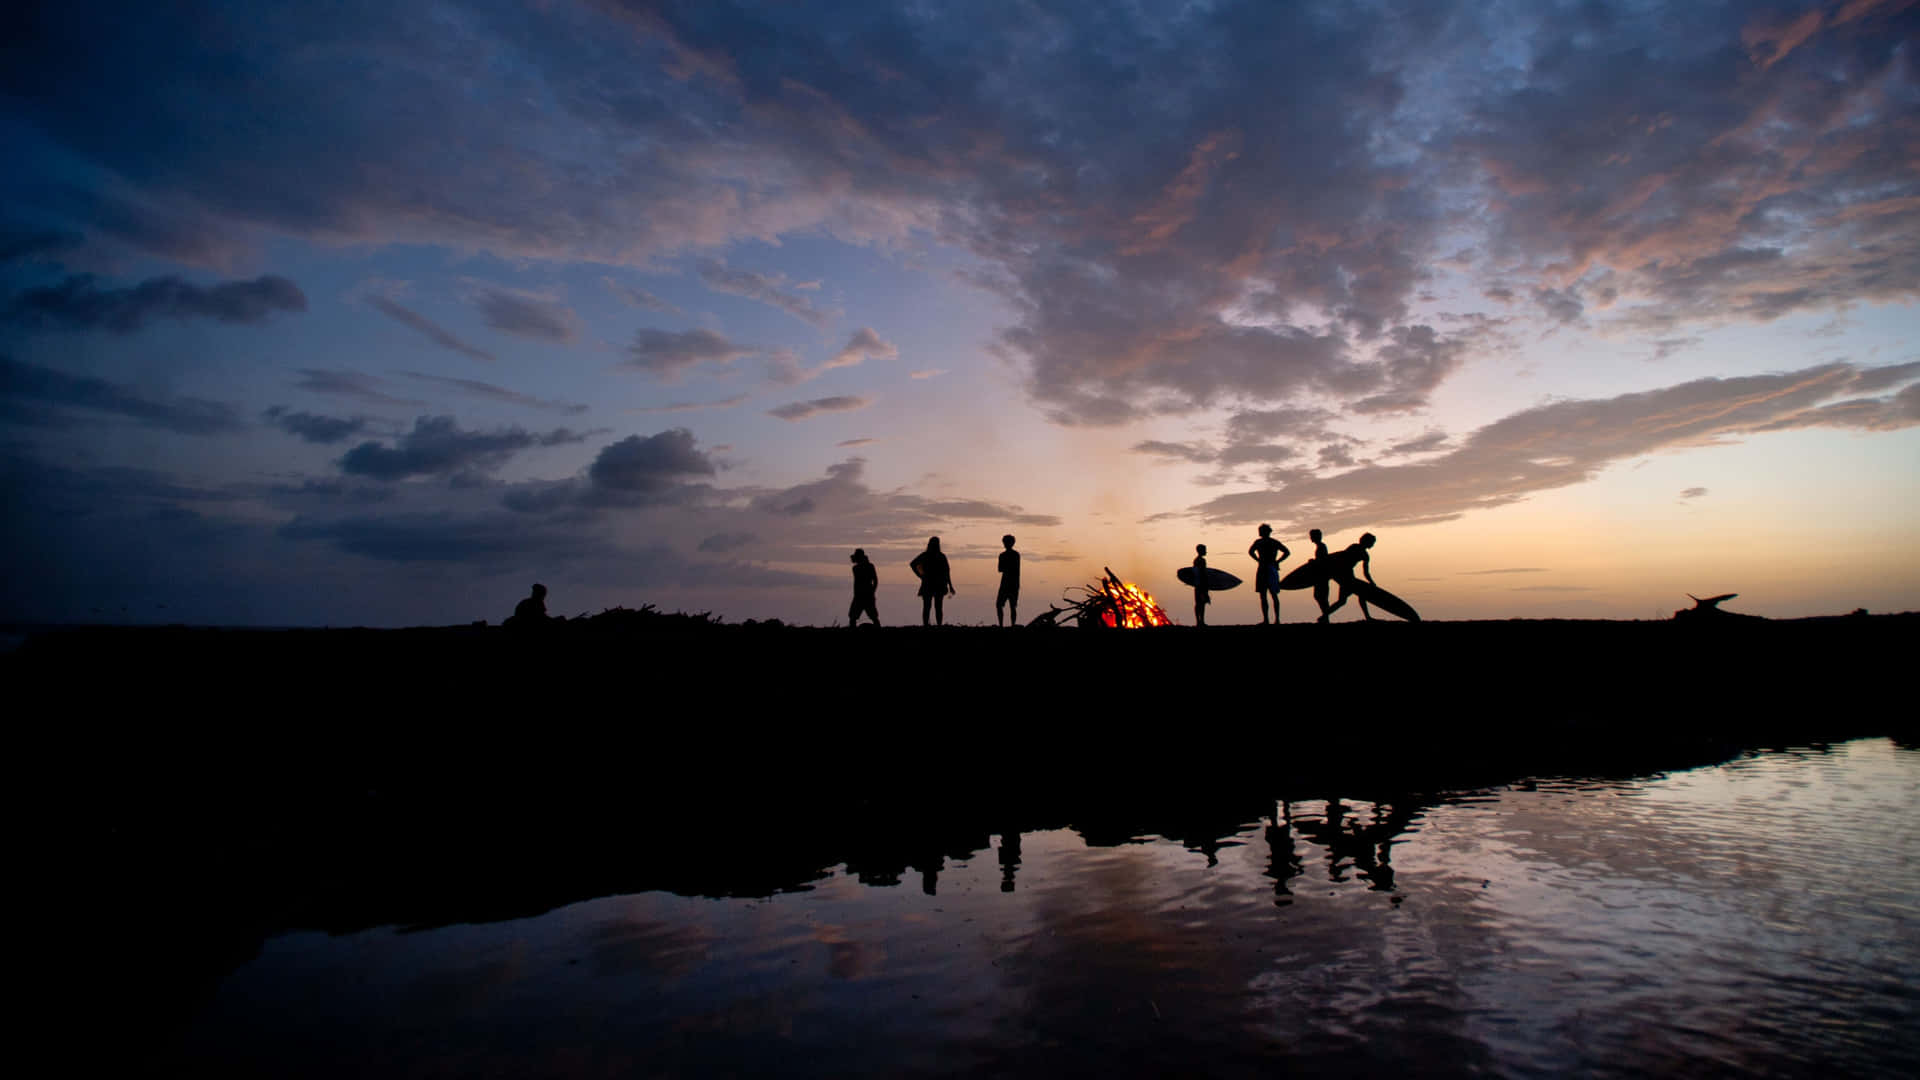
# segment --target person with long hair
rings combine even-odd
[[[929,625],[929,612],[934,625],[943,625],[943,601],[946,596],[958,594],[952,583],[950,564],[941,550],[938,536],[929,539],[927,549],[913,559],[909,567],[920,581],[919,595],[923,604],[923,626]]]

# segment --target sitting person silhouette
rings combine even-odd
[[[518,629],[529,629],[546,624],[550,620],[544,604],[548,589],[542,584],[535,583],[532,587],[530,595],[517,603],[514,613],[502,625]]]
[[[1015,537],[1010,534],[1001,537],[1005,550],[998,556],[998,568],[1001,575],[1000,585],[995,602],[997,624],[1006,625],[1005,616],[1010,610],[1013,624],[1018,626],[1017,601],[1020,584],[1020,554],[1014,549]]]
[[[921,583],[918,593],[923,602],[923,627],[929,624],[929,610],[935,625],[943,625],[943,601],[947,595],[958,595],[952,583],[950,566],[947,558],[941,551],[938,536],[929,538],[927,549],[913,559],[909,566]]]
[[[863,549],[855,549],[851,556],[854,590],[853,597],[848,613],[848,627],[856,626],[861,612],[867,614],[874,626],[880,625],[876,605],[877,583],[877,569],[867,556]]]
[[[1248,548],[1248,555],[1256,560],[1255,590],[1259,597],[1263,625],[1267,625],[1269,596],[1272,602],[1272,624],[1277,626],[1280,621],[1279,600],[1280,584],[1279,563],[1290,557],[1290,552],[1280,541],[1273,539],[1271,526],[1263,523],[1258,528],[1259,538]]]
[[[1192,563],[1194,587],[1195,621],[1196,626],[1205,627],[1204,615],[1206,606],[1210,603],[1210,594],[1207,583],[1208,568],[1205,557],[1207,552],[1206,544],[1196,544],[1197,554]]]
[[[1330,557],[1329,576],[1333,582],[1340,585],[1340,592],[1333,604],[1325,609],[1317,621],[1321,623],[1329,623],[1330,615],[1346,603],[1350,593],[1358,593],[1354,573],[1356,566],[1362,569],[1369,584],[1374,584],[1371,574],[1369,549],[1376,543],[1376,537],[1369,532],[1362,535],[1357,543]],[[1361,596],[1359,603],[1364,617],[1370,622],[1373,618],[1366,600]]]

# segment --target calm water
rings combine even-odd
[[[278,935],[224,982],[186,1035],[185,1052],[200,1064],[287,1075],[1083,1074],[1453,1074],[1920,1075],[1920,752],[1875,739],[1827,749],[1759,754],[1714,767],[1628,782],[1551,781],[1400,804],[1293,802],[1217,841],[1187,846],[1152,836],[1096,847],[1072,830],[1033,832],[882,886],[837,870],[805,890],[752,901],[648,893],[581,902],[532,919],[422,931]]]

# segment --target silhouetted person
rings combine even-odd
[[[863,549],[856,549],[851,555],[853,582],[853,598],[849,608],[848,617],[849,627],[856,625],[860,614],[866,613],[874,626],[880,625],[876,605],[877,583],[877,569],[868,558]]]
[[[543,626],[550,621],[545,604],[545,599],[548,589],[542,584],[535,583],[532,587],[530,595],[518,602],[513,615],[507,619],[503,625],[517,629],[531,629]]]
[[[1258,528],[1259,538],[1248,548],[1248,555],[1256,560],[1255,590],[1259,597],[1263,626],[1268,623],[1269,595],[1272,602],[1272,621],[1275,626],[1280,623],[1279,600],[1280,585],[1279,564],[1290,556],[1290,552],[1280,541],[1273,539],[1271,526],[1263,523]]]
[[[926,550],[912,560],[910,568],[920,580],[919,594],[923,602],[923,626],[928,625],[930,611],[934,625],[943,624],[943,601],[946,596],[958,594],[952,583],[949,561],[941,551],[938,537],[931,537]]]
[[[1326,577],[1321,577],[1313,583],[1312,594],[1321,613],[1322,617],[1319,621],[1324,623],[1328,621],[1325,617],[1329,612],[1329,583]],[[1328,549],[1322,539],[1323,535],[1321,529],[1311,529],[1309,535],[1314,548],[1313,561],[1326,560],[1329,554]]]
[[[1001,537],[1005,550],[998,556],[998,569],[1001,575],[1000,583],[995,602],[997,624],[1006,625],[1004,615],[1010,613],[1013,625],[1018,626],[1017,601],[1020,585],[1020,554],[1014,549],[1015,537],[1010,534]]]
[[[1354,572],[1356,567],[1361,568],[1369,584],[1374,584],[1371,574],[1369,549],[1376,543],[1376,537],[1369,532],[1363,534],[1358,542],[1330,557],[1330,579],[1341,587],[1338,598],[1323,612],[1318,621],[1323,623],[1328,622],[1331,614],[1346,603],[1350,593],[1357,592]],[[1365,618],[1371,622],[1372,618],[1366,599],[1360,598],[1359,603]]]
[[[1208,550],[1204,544],[1196,544],[1196,556],[1192,563],[1194,586],[1195,620],[1196,626],[1205,626],[1204,614],[1206,606],[1210,603],[1210,593],[1207,582],[1208,569],[1205,557]]]

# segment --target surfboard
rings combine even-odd
[[[1421,621],[1418,613],[1410,604],[1384,589],[1363,579],[1356,579],[1347,590],[1350,596],[1355,599],[1363,600],[1373,608],[1386,612],[1408,621]]]
[[[1295,590],[1306,589],[1331,580],[1331,566],[1316,559],[1296,567],[1282,578],[1278,585],[1281,590]]]
[[[1207,570],[1207,588],[1210,592],[1228,590],[1242,583],[1242,579],[1223,570],[1210,567]],[[1183,585],[1194,586],[1194,576],[1193,567],[1188,566],[1177,569],[1176,575]]]

